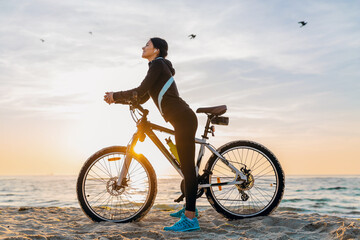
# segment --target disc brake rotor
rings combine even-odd
[[[114,196],[118,196],[122,194],[125,190],[125,188],[121,186],[117,186],[117,182],[118,178],[116,177],[114,177],[109,179],[106,185],[107,192],[111,195]]]

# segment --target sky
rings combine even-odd
[[[360,174],[360,14],[360,1],[313,1],[208,1],[176,0],[172,1],[110,0],[100,1],[0,0],[0,175],[20,175],[77,174],[87,158],[103,147],[127,144],[136,128],[127,106],[107,105],[103,100],[104,92],[132,89],[140,84],[148,70],[147,60],[141,58],[141,49],[151,37],[163,37],[169,44],[169,58],[176,70],[175,80],[181,96],[194,109],[225,104],[228,108],[229,126],[216,126],[215,138],[209,140],[216,148],[232,140],[251,140],[263,144],[277,156],[287,175],[337,175]],[[150,141],[147,140],[135,149],[144,154],[154,166],[159,176],[176,172]],[[161,117],[151,100],[143,105],[150,110],[150,121],[170,127]],[[199,124],[197,137],[201,137],[206,117],[198,114]],[[189,39],[188,34],[196,34],[196,39]],[[299,21],[309,22],[301,28]]]

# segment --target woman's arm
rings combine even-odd
[[[116,102],[113,97],[114,93],[115,92],[106,92],[104,96],[104,101],[105,101],[109,104],[116,103],[120,103],[123,101],[118,99]],[[138,103],[139,102],[141,104],[145,103],[150,97],[151,96],[148,93],[144,95],[139,99]]]
[[[134,90],[135,92],[136,90],[139,100],[140,98],[140,103],[142,103],[146,102],[149,98],[150,97],[148,92],[157,80],[159,77],[161,73],[163,65],[160,61],[155,61],[153,62],[152,62],[146,76],[142,82],[139,87],[130,90],[124,91],[114,92],[112,96],[114,102],[120,101],[129,100],[132,98]]]

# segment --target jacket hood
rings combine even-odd
[[[153,61],[164,61],[166,63],[170,70],[173,76],[174,74],[175,76],[175,70],[172,65],[172,63],[168,60],[161,57],[159,57],[155,59],[150,62],[149,63],[149,67],[150,65]]]
[[[172,63],[168,60],[167,59],[163,59],[165,62],[169,67],[171,71],[172,75],[175,75],[175,70],[172,65]]]

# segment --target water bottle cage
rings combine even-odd
[[[175,158],[178,162],[179,164],[180,162],[179,157],[178,155],[176,146],[169,137],[168,139],[165,139],[167,144],[168,144],[169,148],[170,151]]]

